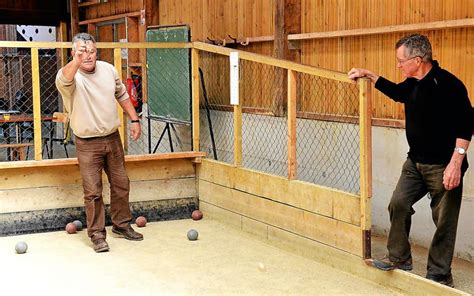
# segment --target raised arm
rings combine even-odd
[[[83,41],[79,41],[76,43],[77,49],[72,51],[73,55],[73,60],[69,62],[66,66],[63,67],[62,71],[63,77],[69,81],[73,80],[75,75],[80,67],[83,61],[87,59],[88,55],[89,55],[87,46],[85,42]]]

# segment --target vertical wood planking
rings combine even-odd
[[[34,134],[35,160],[42,160],[42,134],[41,113],[40,90],[40,80],[39,55],[38,48],[31,48],[31,54],[32,76],[33,102]]]

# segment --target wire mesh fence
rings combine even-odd
[[[31,50],[27,48],[17,48],[7,54],[0,55],[0,110],[2,114],[1,125],[1,145],[0,160],[26,160],[34,158],[34,128],[32,71]],[[58,62],[56,49],[39,49],[39,79],[41,102],[40,100],[43,158],[61,158],[65,155],[53,155],[53,143],[58,139],[56,125],[52,120],[53,113],[60,110],[61,100],[55,86],[54,79],[58,69]]]
[[[297,179],[354,193],[359,193],[359,133],[358,118],[359,114],[358,95],[358,85],[346,83],[306,74],[299,73],[297,77],[297,146]]]
[[[230,71],[228,57],[208,52],[200,52],[199,61],[201,89],[200,94],[200,150],[206,152],[209,158],[211,158],[228,163],[233,163],[234,159],[234,145],[233,108],[230,103],[229,75]]]
[[[284,87],[286,80],[287,71],[277,67],[244,60],[240,60],[240,97],[243,111],[242,122],[242,166],[248,168],[258,170],[277,175],[283,176],[287,176],[287,150],[288,152],[287,137],[288,133],[286,111],[286,95],[284,92]]]
[[[358,85],[301,73],[296,75],[297,105],[297,116],[296,145],[297,179],[354,193],[359,193],[359,124]],[[288,126],[287,103],[287,70],[273,66],[241,59],[240,63],[239,98],[242,108],[242,167],[249,168],[280,176],[288,176]],[[214,156],[211,134],[206,113],[206,98],[209,103],[209,111],[217,156],[216,160],[233,163],[233,136],[234,130],[233,108],[230,102],[229,57],[201,51],[200,56],[200,66],[204,74],[207,97],[201,95],[201,150],[208,152],[209,157]]]
[[[297,179],[354,193],[359,193],[359,163],[358,86],[308,74],[298,73],[296,77],[297,103],[296,159],[297,163]],[[132,67],[123,59],[123,79],[142,124],[142,137],[136,142],[125,139],[126,154],[144,154],[192,150],[192,83],[190,49],[147,49],[147,67]],[[288,176],[287,70],[278,67],[241,59],[240,64],[239,100],[242,107],[242,167],[249,168],[281,176]],[[7,144],[0,152],[2,160],[33,159],[34,149],[33,92],[30,48],[0,53],[0,108],[2,112],[0,145]],[[208,157],[228,163],[234,163],[234,108],[230,103],[230,69],[228,56],[200,50],[199,55],[200,108],[200,150],[208,153]],[[63,125],[52,121],[53,112],[62,111],[62,100],[55,86],[55,76],[61,65],[59,49],[40,49],[39,54],[39,68],[43,158],[57,158],[76,156],[72,141],[68,142]],[[26,144],[21,148],[8,147],[11,143]],[[126,121],[128,131],[130,122]]]

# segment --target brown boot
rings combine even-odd
[[[113,226],[112,228],[112,232],[128,240],[136,241],[140,241],[143,240],[143,235],[137,232],[129,225],[128,226],[128,227],[124,229]]]
[[[93,241],[93,247],[94,251],[98,253],[100,252],[104,252],[109,251],[109,247],[105,239],[104,238],[100,238],[98,239]]]

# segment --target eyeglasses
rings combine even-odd
[[[416,56],[403,60],[401,60],[397,58],[397,63],[400,65],[402,65],[409,61],[414,59],[417,58],[422,58],[420,59],[424,58],[420,56]]]

